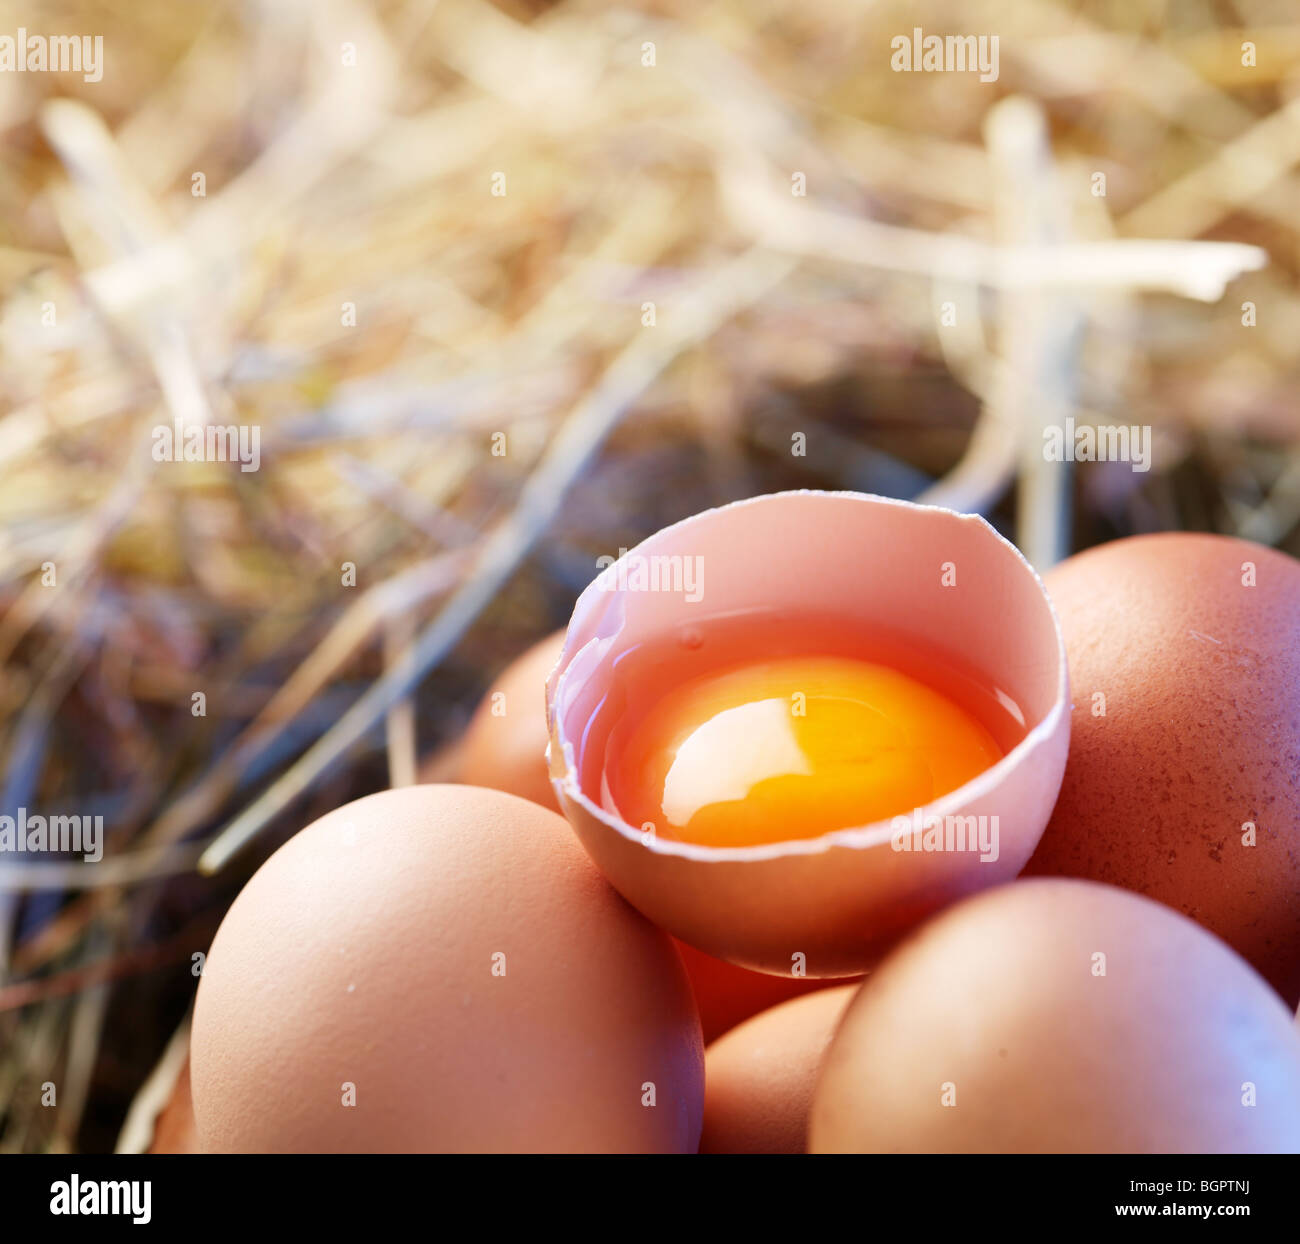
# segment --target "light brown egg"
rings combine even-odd
[[[810,1147],[813,1152],[1116,1152],[1125,1153],[1284,1152],[1300,1151],[1300,1040],[1287,1009],[1259,975],[1223,943],[1170,909],[1128,892],[1083,881],[1044,879],[1017,882],[965,901],[923,926],[882,963],[851,1004],[826,1057],[811,1112]]]
[[[808,1120],[820,1063],[841,1017],[858,988],[856,984],[826,989],[782,1003],[745,1021],[706,1049],[706,1088],[701,1153],[742,1153],[803,1154],[806,1150]]]
[[[558,810],[559,805],[546,767],[547,732],[545,706],[546,678],[559,660],[566,633],[560,630],[536,643],[507,667],[484,697],[466,733],[450,771],[456,780],[509,793]],[[699,1009],[704,1040],[706,1044],[749,1017],[780,1002],[826,986],[826,981],[799,976],[758,973],[720,959],[677,941]]]
[[[1068,688],[1062,640],[1041,582],[1019,552],[979,517],[853,493],[796,492],[757,497],[694,516],[654,535],[598,576],[577,601],[561,659],[548,684],[551,771],[566,815],[600,868],[633,905],[684,942],[748,968],[785,976],[796,961],[813,977],[845,977],[863,972],[912,925],[956,898],[1017,876],[1036,845],[1057,793],[1069,742]],[[625,822],[609,799],[607,750],[625,705],[610,694],[620,662],[640,647],[674,641],[689,650],[705,621],[763,616],[774,609],[832,617],[854,631],[903,630],[919,647],[941,650],[977,670],[1023,715],[1024,737],[995,764],[907,816],[808,837],[792,824],[790,840],[750,846],[718,846],[678,840]],[[989,827],[997,841],[988,853],[943,845],[978,826]],[[654,588],[646,567],[692,567],[699,591],[667,574],[667,587]],[[919,828],[939,825],[939,849],[931,849]]]
[[[514,796],[467,786],[417,786],[370,796],[330,813],[292,838],[259,869],[232,905],[213,942],[198,990],[191,1046],[194,1109],[204,1151],[694,1152],[698,1143],[703,1093],[702,1042],[689,984],[671,941],[630,908],[599,875],[560,816]]]
[[[1026,872],[1035,875],[1069,875],[1107,882],[1148,895],[1186,914],[1224,939],[1255,966],[1293,1006],[1300,1000],[1300,563],[1282,554],[1247,542],[1209,535],[1163,534],[1116,541],[1069,559],[1046,576],[1065,634],[1074,703],[1070,754],[1056,809]]]
[[[545,755],[547,743],[545,684],[563,649],[564,635],[562,630],[539,641],[508,666],[484,697],[465,732],[461,747],[459,780],[471,785],[506,791],[557,811],[559,807],[547,770]]]

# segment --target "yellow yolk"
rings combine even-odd
[[[666,837],[714,846],[749,845],[816,836],[832,830],[859,826],[907,813],[960,786],[1001,759],[1002,752],[985,726],[972,714],[937,691],[891,667],[844,658],[801,657],[781,659],[695,679],[671,690],[635,725],[620,752],[610,789],[624,819]]]

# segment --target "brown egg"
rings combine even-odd
[[[507,667],[484,697],[453,759],[436,758],[427,764],[444,763],[453,779],[509,793],[558,810],[558,804],[546,766],[547,732],[545,706],[545,682],[562,652],[566,632],[560,630],[534,645]],[[677,942],[696,998],[706,1044],[745,1019],[784,1000],[824,987],[828,982],[804,977],[758,973],[716,958],[681,942]]]
[[[602,871],[632,904],[671,934],[709,953],[752,969],[785,976],[795,960],[813,977],[847,977],[866,971],[903,933],[950,901],[1017,876],[1032,853],[1055,801],[1069,743],[1068,687],[1062,638],[1041,582],[1019,552],[980,517],[862,494],[803,492],[763,495],[699,514],[658,532],[605,570],[579,597],[560,661],[548,680],[549,762],[565,814]],[[616,727],[639,708],[618,680],[642,649],[663,653],[655,695],[706,646],[702,635],[720,619],[745,627],[751,649],[773,616],[785,613],[833,620],[833,633],[901,633],[918,650],[959,660],[1010,705],[1024,730],[1019,742],[966,782],[890,819],[808,834],[790,816],[790,839],[708,846],[655,831],[654,821],[623,819],[608,776],[618,765]],[[731,755],[757,755],[748,727],[738,727]],[[986,852],[971,845],[978,826],[995,838]]]
[[[461,750],[459,780],[472,785],[505,791],[558,811],[559,805],[549,777],[545,756],[547,744],[545,684],[563,649],[564,635],[562,630],[541,640],[510,664],[488,691],[465,732]]]
[[[858,987],[848,984],[784,1002],[747,1020],[706,1049],[706,1090],[701,1153],[742,1153],[803,1154],[806,1150],[808,1118],[822,1058],[838,1023]]]
[[[192,1101],[189,1062],[187,1058],[178,1076],[170,1098],[155,1120],[153,1137],[148,1152],[158,1154],[189,1154],[199,1152]]]
[[[709,1044],[744,1021],[784,1002],[837,985],[838,981],[786,975],[779,976],[756,972],[714,957],[683,942],[674,940],[691,982],[700,1016],[705,1045]]]
[[[1076,556],[1052,570],[1046,580],[1065,634],[1074,704],[1068,765],[1054,813],[1026,872],[1033,875],[1069,875],[1103,881],[1142,893],[1183,912],[1223,938],[1256,967],[1293,1006],[1300,1000],[1300,563],[1280,553],[1242,541],[1209,535],[1163,534],[1117,541]]]
[[[1260,976],[1224,944],[1174,911],[1128,892],[1079,880],[1043,879],[1015,883],[967,900],[926,923],[870,976],[849,1008],[826,1057],[811,1112],[810,1149],[814,1152],[1119,1152],[1123,1153],[1288,1152],[1300,1150],[1300,1041],[1288,1011]]]
[[[261,867],[234,902],[213,942],[198,991],[191,1044],[194,1107],[204,1151],[694,1152],[698,1144],[703,1094],[702,1042],[689,984],[671,941],[630,908],[599,875],[560,817],[525,800],[468,786],[416,786],[370,796],[330,813],[292,838]]]

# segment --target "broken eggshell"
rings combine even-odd
[[[863,494],[802,491],[761,496],[698,514],[659,532],[619,559],[587,587],[575,606],[563,652],[547,683],[550,775],[564,812],[597,865],[630,903],[674,935],[708,953],[768,974],[842,977],[868,969],[898,937],[929,914],[968,894],[1014,878],[1031,855],[1053,808],[1065,765],[1069,733],[1067,672],[1061,632],[1043,585],[1023,555],[979,516]],[[932,817],[988,817],[995,851],[909,850],[916,836],[896,834],[894,820],[759,846],[707,846],[669,839],[627,824],[603,804],[604,749],[616,714],[602,712],[616,659],[636,646],[719,616],[774,608],[842,617],[846,625],[903,632],[923,649],[938,649],[977,671],[1013,698],[1025,714],[1026,736],[1000,761],[964,785],[909,815],[911,825],[933,824]],[[682,558],[703,573],[679,576],[678,590],[639,590],[635,566],[672,566],[655,558]]]

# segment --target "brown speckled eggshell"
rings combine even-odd
[[[923,926],[869,977],[849,1007],[825,1057],[810,1118],[811,1152],[1096,1152],[1109,1153],[1290,1152],[1300,1151],[1300,1039],[1288,1010],[1258,974],[1221,942],[1172,910],[1126,891],[1077,880],[1041,879],[1015,882],[955,905]]]
[[[234,902],[216,935],[200,981],[191,1040],[192,1097],[204,1151],[298,1152],[695,1152],[698,1143],[703,1097],[703,1049],[689,984],[671,941],[624,902],[597,872],[560,816],[514,796],[465,786],[418,786],[378,794],[342,807],[301,831],[264,863]],[[355,1105],[343,1105],[346,1084],[355,1085]]]
[[[1066,642],[1074,707],[1067,767],[1055,810],[1026,873],[1090,878],[1143,893],[1183,912],[1223,938],[1256,967],[1294,1007],[1300,996],[1300,562],[1262,546],[1211,535],[1163,534],[1116,541],[1070,558],[1044,579],[1057,609]],[[1256,825],[1256,846],[1242,845],[1244,823]],[[1243,586],[1243,563],[1254,563],[1256,586]],[[1105,695],[1105,716],[1093,715],[1093,695]]]

